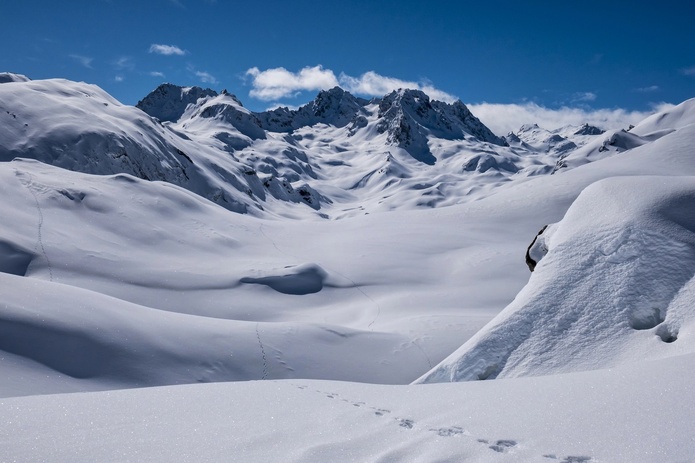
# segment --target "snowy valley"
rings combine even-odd
[[[372,100],[358,98],[336,86],[302,107],[253,112],[226,91],[162,84],[134,107],[124,105],[96,86],[59,79],[32,81],[18,74],[0,73],[0,390],[0,461],[133,461],[616,462],[695,461],[693,366],[695,345],[695,98],[653,115],[633,127],[539,127],[532,122],[503,137],[493,133],[461,102],[442,103],[417,90],[402,89]],[[527,248],[536,265],[532,274],[523,259]]]

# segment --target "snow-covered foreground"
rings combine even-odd
[[[695,403],[690,371],[695,367],[695,357],[689,355],[608,370],[496,381],[410,386],[385,386],[327,381],[292,380],[194,385],[0,399],[2,461],[41,461],[100,462],[120,461],[389,462],[693,462]]]
[[[0,164],[0,461],[516,461],[613,462],[694,461],[693,406],[695,231],[695,99],[650,118],[630,131],[581,136],[582,147],[565,150],[567,143],[534,127],[514,146],[495,145],[466,136],[466,143],[422,136],[431,156],[450,158],[449,166],[464,167],[451,150],[499,150],[475,159],[488,167],[474,171],[461,169],[444,183],[421,184],[423,177],[447,166],[412,160],[396,146],[389,170],[368,164],[379,157],[358,157],[359,148],[385,142],[386,132],[366,140],[384,120],[374,109],[351,149],[332,151],[318,142],[334,134],[347,143],[346,128],[319,123],[298,127],[295,140],[275,134],[237,137],[247,143],[220,157],[210,126],[231,130],[223,119],[197,119],[195,113],[218,112],[238,124],[256,118],[224,93],[189,107],[186,122],[160,124],[100,92],[60,81],[31,86],[48,94],[61,87],[79,105],[109,108],[92,136],[84,138],[79,120],[70,119],[68,132],[84,142],[80,159],[94,175],[66,170],[69,148],[51,145],[64,132],[41,129],[38,108],[8,108],[3,116],[41,137],[25,139],[5,126],[7,161],[26,142],[28,157]],[[257,177],[275,149],[293,143],[296,163],[279,166],[285,178],[313,182],[294,169],[317,168],[315,187],[334,199],[320,206],[274,195]],[[128,128],[113,142],[116,156],[108,169],[97,163],[102,134],[121,117],[138,122],[135,139]],[[358,189],[331,186],[347,166],[386,174],[381,184],[367,177]],[[316,117],[307,108],[296,113],[275,113],[265,124]],[[523,261],[526,249],[541,228],[549,224],[530,252],[539,263],[531,275]],[[218,186],[254,214],[240,214],[213,193]],[[142,169],[178,184],[144,180],[125,173]],[[241,176],[257,187],[248,194],[227,180]],[[334,90],[321,98],[338,97],[365,112],[370,108]],[[443,196],[438,208],[421,207],[434,188]],[[485,381],[406,385],[420,378],[421,382],[489,379]],[[523,151],[537,138],[547,153]],[[245,163],[267,148],[250,173]],[[20,102],[17,85],[3,91]],[[502,165],[517,162],[522,170],[491,168]],[[155,160],[158,145],[167,149],[165,158]],[[317,157],[305,163],[299,149]],[[220,206],[203,198],[218,197]]]

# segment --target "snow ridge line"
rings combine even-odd
[[[262,355],[263,367],[263,373],[261,379],[261,380],[265,380],[267,377],[268,372],[267,365],[267,359],[263,343],[262,343],[259,331],[259,323],[257,322],[255,326],[255,330],[257,338],[261,351]]]
[[[49,281],[53,282],[53,275],[52,266],[49,259],[43,242],[42,233],[44,218],[37,196],[31,186],[33,182],[31,174],[26,174],[29,178],[28,183],[22,180],[22,175],[15,168],[15,174],[18,178],[19,182],[30,192],[34,200],[36,208],[38,212],[39,219],[37,229],[37,243],[35,246],[35,250],[41,249],[40,250],[46,262],[49,273]]]

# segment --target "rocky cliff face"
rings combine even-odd
[[[161,121],[169,121],[171,122],[179,120],[184,113],[188,105],[197,103],[199,99],[207,97],[213,97],[219,95],[216,91],[209,89],[205,89],[198,87],[183,87],[167,83],[163,83],[144,98],[137,103],[136,107]]]

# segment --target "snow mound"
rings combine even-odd
[[[19,82],[29,82],[30,80],[29,78],[23,75],[7,72],[0,72],[0,84],[4,83]]]
[[[0,239],[0,273],[7,273],[20,276],[25,276],[29,265],[35,256],[32,252],[14,243]]]
[[[611,178],[594,183],[583,191],[560,222],[552,225],[540,236],[548,254],[536,256],[540,260],[527,285],[499,315],[459,349],[417,382],[462,381],[549,374],[612,367],[620,364],[667,357],[695,351],[695,177],[650,177]]]
[[[321,267],[315,264],[307,264],[307,265],[287,267],[283,269],[264,276],[245,277],[240,280],[241,283],[257,284],[266,285],[276,291],[284,294],[297,295],[303,295],[316,293],[322,290],[327,274]]]
[[[674,107],[650,116],[629,131],[644,137],[659,137],[664,131],[668,132],[682,128],[688,125],[695,124],[695,97],[679,104]]]

